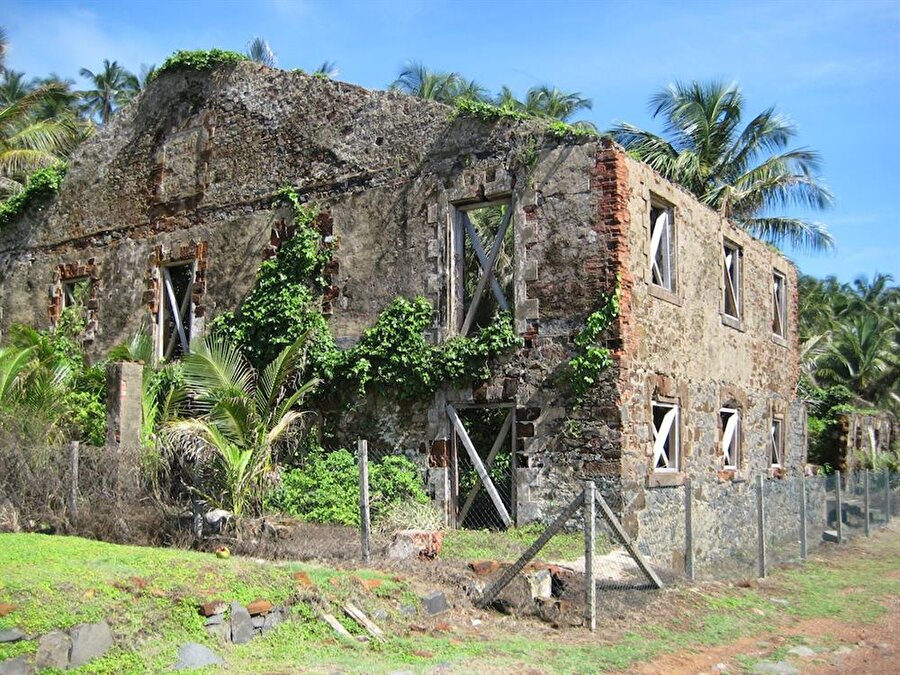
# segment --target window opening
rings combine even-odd
[[[68,280],[62,282],[62,310],[75,306],[86,306],[90,293],[90,277],[82,277]]]
[[[742,310],[741,283],[741,271],[742,253],[741,248],[729,242],[725,242],[723,249],[724,296],[724,313],[732,318],[740,319]]]
[[[511,203],[506,202],[460,208],[457,213],[457,255],[456,290],[457,300],[461,309],[458,327],[460,334],[464,336],[488,325],[495,314],[509,309],[514,273],[513,229],[510,225],[512,214]]]
[[[783,466],[784,443],[784,422],[782,418],[778,417],[773,417],[771,427],[771,448],[770,465],[777,468]]]
[[[786,337],[786,278],[782,274],[775,272],[773,275],[773,306],[772,329],[774,335],[781,337]]]
[[[193,294],[195,262],[160,267],[161,280],[158,323],[159,327],[158,356],[165,359],[174,359],[189,353],[192,329],[193,304],[191,300]]]
[[[652,271],[652,283],[674,293],[675,289],[675,253],[673,209],[653,205],[651,209],[651,249]]]
[[[653,449],[653,471],[679,471],[679,453],[678,405],[654,401],[652,403],[654,444]]]
[[[739,410],[732,408],[722,408],[719,413],[722,427],[722,445],[724,464],[724,468],[736,470],[740,469],[740,415]]]

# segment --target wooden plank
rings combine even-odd
[[[384,632],[357,607],[348,601],[343,607],[346,614],[360,625],[375,638],[381,640],[385,638]]]
[[[325,622],[329,624],[338,635],[355,642],[356,638],[332,615],[325,612],[321,612],[320,615]]]
[[[573,516],[584,503],[584,492],[581,492],[557,517],[554,521],[540,536],[520,557],[517,561],[512,564],[494,584],[487,588],[483,594],[476,602],[476,606],[483,608],[487,607],[496,597],[540,550],[546,545],[549,540],[563,528],[568,520]]]
[[[594,576],[594,560],[596,531],[595,486],[593,482],[587,481],[584,489],[585,553],[585,581],[586,593],[585,597],[586,609],[586,618],[590,632],[596,632],[596,582]]]
[[[358,444],[359,472],[359,491],[360,525],[362,554],[362,558],[365,563],[370,563],[370,545],[371,529],[369,503],[368,463],[367,440],[359,439]]]
[[[511,519],[475,448],[464,427],[454,407],[448,403],[447,411],[458,436],[462,442],[476,471],[506,527],[511,526]]]
[[[624,547],[634,560],[639,568],[657,589],[662,589],[664,585],[661,580],[644,558],[625,531],[621,524],[600,493],[596,493],[596,500],[601,510],[601,514],[608,524],[618,535]]]
[[[501,429],[485,461],[485,466],[486,470],[490,470],[496,455],[503,446],[512,423],[512,419],[514,415],[514,409],[511,409],[505,420]],[[460,510],[457,522],[461,525],[464,521],[482,484],[480,477],[478,477],[468,494],[461,510]]]
[[[461,330],[461,335],[466,336],[474,319],[480,300],[488,280],[491,276],[485,273],[481,275],[475,290]],[[488,268],[492,270],[495,266],[506,231],[510,222],[513,208],[511,203],[501,223],[491,249],[490,255],[488,261]]]
[[[491,286],[493,294],[497,300],[501,310],[506,311],[509,309],[507,300],[492,268],[487,267],[488,259],[474,226],[466,213],[462,213],[462,219],[467,233],[472,242],[473,248],[484,273],[490,275]]]

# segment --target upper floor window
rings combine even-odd
[[[787,306],[786,277],[782,274],[778,272],[774,272],[772,285],[773,299],[772,331],[775,336],[787,338]]]
[[[157,357],[167,359],[177,358],[189,353],[190,343],[193,336],[193,323],[194,309],[192,299],[194,291],[195,261],[164,266],[160,268],[160,297],[158,303],[157,332]]]
[[[738,409],[725,407],[719,411],[722,434],[722,449],[725,469],[739,470],[741,464],[740,449],[740,413]]]
[[[741,284],[742,270],[742,261],[743,253],[740,247],[726,240],[723,246],[723,283],[724,296],[723,311],[726,316],[736,319],[740,319],[742,315],[742,288]]]
[[[652,404],[653,428],[653,471],[680,471],[680,466],[679,407],[677,403],[672,403],[654,400]]]
[[[464,337],[489,324],[496,313],[510,309],[515,265],[513,240],[512,209],[509,200],[457,207],[454,237],[453,303],[456,328]]]
[[[651,279],[653,284],[672,292],[676,291],[676,257],[673,209],[669,207],[652,204],[650,214],[651,231],[650,235],[651,267]]]

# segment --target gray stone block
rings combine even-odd
[[[283,617],[282,610],[276,609],[265,616],[262,628],[262,633],[268,633],[283,621]]]
[[[0,631],[0,643],[12,643],[26,638],[25,634],[17,628]]]
[[[220,657],[208,648],[198,643],[187,643],[179,648],[178,656],[178,660],[172,667],[174,670],[193,669],[220,664],[224,662]]]
[[[103,655],[113,646],[113,639],[109,625],[105,621],[97,623],[78,625],[70,633],[72,644],[72,648],[69,666],[75,668]]]
[[[450,608],[445,595],[443,592],[435,591],[421,598],[422,604],[427,615],[435,615],[444,612]]]
[[[224,614],[219,612],[218,614],[214,614],[206,618],[205,622],[205,626],[209,627],[210,626],[222,624],[224,621]]]
[[[0,675],[30,675],[35,671],[28,663],[25,658],[20,656],[16,658],[0,662]]]
[[[752,674],[770,675],[801,675],[801,671],[789,663],[784,661],[774,662],[765,661],[755,664],[751,671]]]
[[[230,624],[231,628],[231,641],[236,644],[243,644],[247,643],[253,638],[254,632],[254,625],[249,613],[245,607],[239,603],[233,602],[231,605]]]
[[[60,669],[66,669],[69,663],[72,644],[71,640],[67,634],[61,631],[51,631],[40,638],[35,659],[35,665],[37,669],[53,668]]]

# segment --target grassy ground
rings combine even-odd
[[[230,672],[328,672],[337,668],[353,672],[383,672],[401,669],[426,672],[438,665],[458,672],[520,672],[528,668],[543,672],[591,672],[626,669],[677,650],[697,650],[734,641],[741,636],[774,634],[784,622],[823,617],[849,622],[875,622],[885,617],[885,600],[900,594],[900,529],[867,541],[866,555],[847,555],[818,559],[748,588],[718,584],[643,594],[621,605],[614,595],[600,594],[600,630],[593,636],[580,627],[557,631],[544,624],[474,610],[463,600],[452,611],[431,619],[404,616],[399,610],[424,589],[418,581],[372,570],[341,570],[308,565],[273,565],[241,559],[220,560],[207,553],[119,546],[73,538],[21,534],[0,536],[0,603],[13,603],[17,609],[0,619],[0,630],[17,626],[31,635],[103,618],[112,625],[118,647],[101,660],[82,668],[80,672],[103,673],[162,672],[175,661],[178,646],[188,641],[205,643],[224,657]],[[293,602],[299,621],[292,621],[244,646],[222,645],[206,634],[196,608],[198,602],[214,599],[248,601],[261,597],[274,603]],[[379,609],[388,615],[379,622],[391,636],[385,643],[349,643],[339,640],[315,614],[310,597],[331,606],[337,617],[339,602],[351,598],[371,615]],[[34,640],[0,646],[0,660],[37,649]],[[291,574],[299,569],[307,572],[315,588],[298,588]],[[465,553],[479,552],[477,545]]]
[[[540,526],[526,526],[502,531],[460,529],[445,531],[441,557],[448,560],[470,561],[493,559],[512,563],[540,536],[544,529]],[[584,536],[582,532],[569,533],[563,532],[554,536],[540,552],[539,557],[543,560],[574,560],[584,556]]]

